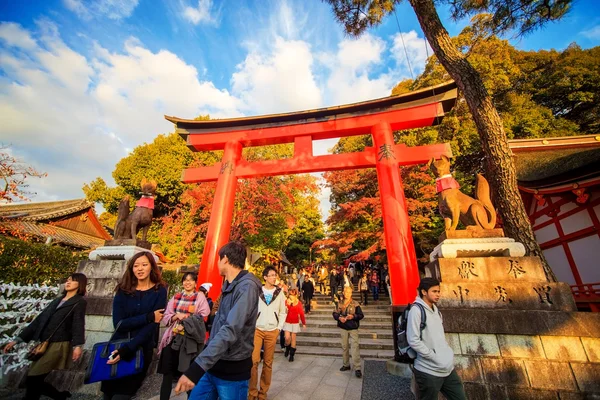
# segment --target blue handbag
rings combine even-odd
[[[108,342],[97,343],[93,346],[89,363],[85,374],[84,383],[88,384],[100,381],[110,380],[124,377],[136,374],[142,372],[144,361],[143,349],[140,346],[136,351],[135,357],[130,361],[121,360],[115,364],[109,365],[107,362],[112,351],[117,350],[122,346],[132,341],[129,333],[128,338],[114,341],[112,340],[122,322],[120,321],[117,325]]]

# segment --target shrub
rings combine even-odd
[[[70,249],[36,243],[0,236],[0,275],[3,281],[24,284],[44,284],[55,285],[63,280],[76,270],[78,262],[86,257],[85,252],[75,252]]]

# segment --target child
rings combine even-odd
[[[289,361],[293,363],[296,350],[296,334],[301,331],[302,324],[306,327],[306,322],[303,307],[298,298],[298,289],[290,289],[286,305],[288,311],[285,323],[283,329],[285,332],[285,345],[286,343],[285,357],[289,357]]]

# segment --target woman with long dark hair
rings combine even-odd
[[[49,344],[43,355],[30,366],[26,382],[26,400],[36,400],[44,395],[56,400],[65,399],[72,395],[68,392],[60,392],[49,383],[45,382],[45,378],[52,370],[69,369],[72,363],[80,358],[82,353],[82,347],[85,341],[85,318],[86,302],[83,297],[86,292],[87,279],[85,275],[80,273],[74,273],[66,280],[63,293],[49,304],[23,331],[19,333],[16,339],[7,344],[4,348],[5,353],[12,349],[17,343],[26,342],[33,340],[43,342],[47,340]]]
[[[185,372],[196,357],[203,349],[206,336],[206,327],[204,318],[209,316],[210,308],[203,291],[195,291],[197,278],[196,274],[187,271],[182,278],[183,290],[175,294],[168,304],[162,322],[166,329],[159,346],[158,351],[160,358],[157,372],[163,374],[163,379],[160,391],[160,400],[166,400],[170,398],[174,378],[178,379]]]
[[[125,400],[133,397],[142,384],[152,358],[153,350],[158,344],[159,324],[162,319],[167,297],[167,291],[154,257],[151,252],[141,252],[135,254],[128,262],[126,271],[116,289],[116,294],[113,301],[113,326],[118,328],[114,336],[114,340],[131,338],[130,342],[113,351],[107,364],[117,364],[122,359],[127,361],[134,358],[139,347],[143,350],[144,360],[142,372],[125,377],[101,382],[101,388],[105,400]]]

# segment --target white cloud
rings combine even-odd
[[[31,49],[36,47],[36,43],[34,39],[32,39],[30,33],[17,24],[9,22],[4,23],[0,24],[0,39],[5,42],[12,47],[17,47],[27,49]]]
[[[388,96],[394,83],[390,74],[385,72],[380,73],[376,76],[370,76],[371,71],[382,64],[382,56],[386,47],[385,42],[380,38],[366,34],[357,39],[344,39],[338,46],[337,54],[322,54],[318,55],[319,60],[330,72],[326,85],[328,89],[329,97],[327,103],[331,105],[345,104],[362,101]]]
[[[125,156],[130,149],[142,143],[152,141],[158,134],[172,131],[172,125],[162,117],[166,114],[191,118],[202,113],[223,117],[239,116],[240,101],[226,91],[217,89],[212,82],[199,80],[197,70],[169,51],[163,50],[153,53],[133,38],[127,41],[122,52],[110,52],[95,43],[93,59],[89,59],[69,47],[56,35],[57,31],[47,23],[34,35],[20,26],[0,24],[0,63],[3,77],[0,81],[0,136],[3,142],[12,144],[14,154],[43,172],[48,172],[48,178],[32,181],[32,190],[38,192],[37,201],[83,196],[81,186],[99,175],[110,182],[110,174],[118,160]],[[20,32],[27,35],[12,35],[5,32]],[[31,39],[23,43],[23,36]]]
[[[421,73],[424,69],[427,58],[427,56],[434,53],[428,43],[413,30],[409,32],[398,33],[393,36],[393,45],[390,51],[392,56],[396,62],[399,72],[407,76],[410,76],[409,64],[415,77]]]
[[[237,72],[233,74],[231,81],[233,93],[240,97],[244,102],[247,109],[257,114],[287,112],[322,107],[322,96],[312,71],[313,63],[313,58],[310,47],[305,41],[286,40],[278,36],[271,49],[264,51],[256,49],[250,52],[244,61],[237,66]]]
[[[600,40],[600,25],[597,25],[589,29],[582,31],[581,34],[589,39],[594,40]]]
[[[65,7],[73,12],[82,19],[87,20],[104,17],[115,20],[118,20],[129,17],[137,6],[140,0],[62,0]]]
[[[184,10],[183,13],[184,18],[195,25],[202,23],[215,23],[216,19],[212,13],[214,12],[213,7],[212,0],[198,0],[198,4],[196,8],[187,6]]]

